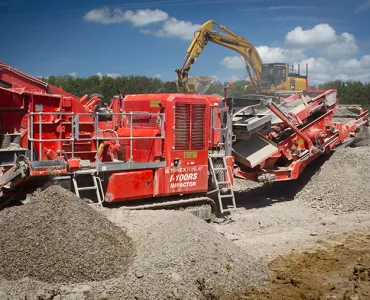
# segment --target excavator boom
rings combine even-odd
[[[200,27],[187,51],[186,55],[181,68],[175,70],[177,74],[177,81],[178,91],[185,93],[189,91],[187,84],[188,78],[189,80],[188,74],[191,68],[209,41],[231,49],[235,51],[243,57],[246,62],[246,68],[251,82],[254,87],[257,87],[259,80],[263,62],[256,48],[247,40],[228,29],[224,26],[216,24],[213,20],[209,20]],[[214,26],[226,33],[225,35],[213,30]]]
[[[268,93],[280,91],[287,92],[307,89],[307,66],[306,69],[306,76],[300,76],[298,67],[298,73],[291,72],[295,70],[289,68],[288,64],[282,63],[264,64],[257,50],[252,43],[222,25],[217,25],[214,20],[210,20],[201,25],[189,47],[181,67],[175,70],[177,74],[177,88],[179,93],[199,93],[195,85],[206,84],[210,84],[209,77],[198,77],[190,78],[189,73],[190,69],[204,49],[208,42],[211,42],[230,49],[236,52],[244,58],[246,65],[246,70],[249,76],[251,84],[246,87],[248,92],[255,93]],[[224,33],[214,30],[215,26]]]

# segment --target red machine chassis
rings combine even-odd
[[[99,202],[114,202],[174,195],[193,194],[205,194],[214,188],[218,190],[222,184],[230,189],[233,184],[233,176],[261,182],[296,179],[308,164],[320,155],[352,141],[357,135],[361,127],[368,125],[368,112],[358,107],[359,115],[347,123],[332,122],[337,105],[336,90],[329,90],[311,98],[301,93],[295,94],[277,104],[269,99],[262,99],[260,105],[268,109],[257,122],[260,126],[256,132],[245,135],[245,130],[241,130],[242,140],[234,134],[237,129],[232,107],[226,106],[223,98],[202,95],[160,94],[116,96],[108,106],[103,106],[99,95],[76,97],[0,62],[0,104],[1,146],[0,204],[13,199],[19,199],[48,183],[53,178],[70,183],[69,188],[77,194],[93,190]],[[84,182],[87,176],[93,180],[88,186],[81,185],[81,177]],[[233,149],[238,142],[243,155]],[[290,104],[294,104],[292,109],[286,109]]]

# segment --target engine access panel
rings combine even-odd
[[[122,108],[123,112],[141,112],[164,113],[164,121],[165,137],[162,147],[163,151],[162,156],[166,163],[165,168],[159,168],[154,173],[155,181],[153,195],[160,196],[183,193],[191,193],[208,191],[208,150],[210,135],[210,108],[221,99],[214,97],[202,95],[182,94],[149,94],[147,95],[127,95],[122,102]]]

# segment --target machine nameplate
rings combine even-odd
[[[166,173],[171,175],[169,177],[170,189],[172,189],[189,187],[193,187],[197,186],[197,184],[203,170],[203,166],[197,166],[193,167],[185,167],[166,169]]]
[[[193,151],[189,152],[184,152],[184,158],[197,158],[197,153],[196,151]]]
[[[151,108],[160,107],[161,101],[157,100],[151,100],[150,102],[150,106]]]

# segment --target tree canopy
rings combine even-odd
[[[119,89],[122,94],[134,94],[157,93],[173,93],[177,91],[175,82],[163,81],[157,78],[151,78],[144,76],[122,76],[115,78],[107,76],[100,77],[96,75],[85,78],[75,77],[66,75],[64,76],[52,76],[41,79],[52,85],[59,87],[68,92],[81,98],[85,94],[90,95],[96,93],[98,93],[104,96],[103,102],[109,102],[115,94],[116,96]]]
[[[66,76],[51,76],[47,78],[43,78],[43,80],[58,87],[62,87],[66,91],[80,97],[86,94],[90,95],[96,93],[103,94],[105,102],[109,102],[115,94],[116,96],[118,88],[122,94],[168,93],[177,93],[176,84],[174,81],[163,81],[157,78],[151,78],[144,76],[122,76],[115,78],[106,76],[100,77],[96,75],[85,78]],[[342,81],[338,80],[312,86],[309,88],[322,90],[333,89],[337,90],[340,103],[345,104],[359,104],[366,108],[370,108],[370,83],[365,84],[359,81]],[[244,86],[249,83],[244,80],[234,81],[234,86],[227,92],[229,97],[238,97],[245,96]],[[211,86],[207,92],[208,95],[216,94],[224,96],[224,88],[223,83],[216,81]]]
[[[335,80],[337,81],[332,81],[316,85],[318,86],[312,86],[309,88],[314,88],[321,90],[336,89],[338,92],[339,103],[343,104],[358,104],[369,110],[370,106],[370,83],[363,83],[359,81],[347,81]]]

